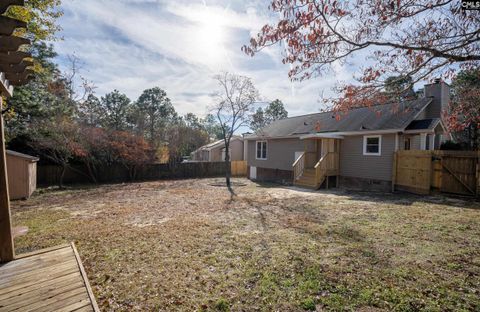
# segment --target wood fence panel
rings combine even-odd
[[[392,176],[392,181],[394,181],[394,189],[398,189],[408,191],[419,194],[429,194],[431,187],[446,193],[452,193],[466,195],[480,195],[480,152],[456,151],[398,151],[394,157],[394,166]]]
[[[479,196],[480,196],[480,152],[478,152],[477,161],[477,168],[476,172],[477,178],[477,188],[476,195]]]
[[[432,187],[438,190],[440,190],[442,185],[442,169],[441,160],[439,159],[435,159],[433,160],[432,173]]]
[[[470,195],[476,195],[477,179],[476,173],[477,165],[477,152],[460,152],[462,153],[451,151],[435,151],[434,153],[436,157],[441,159],[442,177],[440,190],[443,192]]]
[[[101,167],[96,172],[96,178],[99,183],[111,183],[171,179],[198,178],[225,176],[225,162],[188,162],[186,163],[158,164],[152,164],[141,166],[135,169],[134,177],[125,166],[115,164]],[[37,181],[39,185],[48,186],[58,184],[61,170],[60,166],[50,165],[39,165],[37,168]],[[66,169],[64,184],[92,183],[92,180],[88,177],[86,168],[81,165],[74,165]],[[237,170],[240,174],[247,171],[239,163]]]
[[[476,170],[477,184],[476,195],[479,196],[480,196],[480,151],[478,151],[477,154],[477,161]]]
[[[395,180],[395,189],[403,190],[419,194],[430,194],[430,189],[432,174],[432,156],[431,151],[415,151],[410,150],[406,151],[398,151],[394,170],[396,170]]]
[[[231,170],[232,176],[247,176],[247,162],[245,161],[231,161]]]

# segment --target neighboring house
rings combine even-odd
[[[191,153],[191,160],[193,161],[216,162],[225,161],[225,143],[223,139],[203,146]],[[232,136],[230,143],[230,161],[244,160],[244,145],[243,138],[239,136]]]
[[[449,97],[449,86],[443,82],[437,81],[424,87],[424,97],[400,103],[353,109],[337,120],[332,112],[319,113],[287,118],[274,122],[254,135],[246,137],[246,154],[249,178],[253,180],[282,182],[317,189],[323,184],[334,183],[349,187],[373,188],[386,190],[391,188],[392,172],[394,152],[400,149],[424,150],[438,149],[447,136],[441,117],[442,111],[448,107]]]

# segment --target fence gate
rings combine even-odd
[[[480,195],[480,155],[478,152],[458,151],[429,151],[410,150],[406,151],[396,151],[394,158],[394,166],[392,174],[393,190],[403,190],[419,194],[429,194],[431,188],[447,193],[452,193],[466,195]]]
[[[443,192],[470,195],[475,195],[477,186],[477,170],[478,154],[475,152],[465,152],[435,151],[434,154],[434,158],[439,159],[442,171],[441,172],[440,190]]]

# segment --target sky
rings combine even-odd
[[[156,0],[64,0],[61,8],[65,15],[58,21],[63,30],[58,34],[64,39],[53,43],[59,55],[57,61],[64,70],[68,69],[68,57],[74,55],[80,59],[80,74],[95,84],[97,97],[116,89],[125,94],[132,100],[136,100],[144,89],[158,86],[166,91],[178,113],[182,115],[191,112],[204,117],[213,101],[211,94],[218,88],[213,76],[223,70],[251,77],[265,102],[280,98],[291,116],[317,112],[322,108],[321,97],[331,95],[334,82],[351,80],[354,65],[342,66],[335,64],[332,72],[326,76],[292,84],[288,76],[289,65],[282,64],[283,47],[279,45],[264,50],[252,58],[241,51],[241,47],[266,23],[275,20],[275,13],[268,11],[268,0],[218,0],[214,1],[200,0],[178,0],[174,1]]]

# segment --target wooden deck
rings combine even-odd
[[[71,245],[65,245],[43,250],[33,253],[18,256],[16,260],[0,265],[0,311],[99,311],[82,264],[73,242]]]

